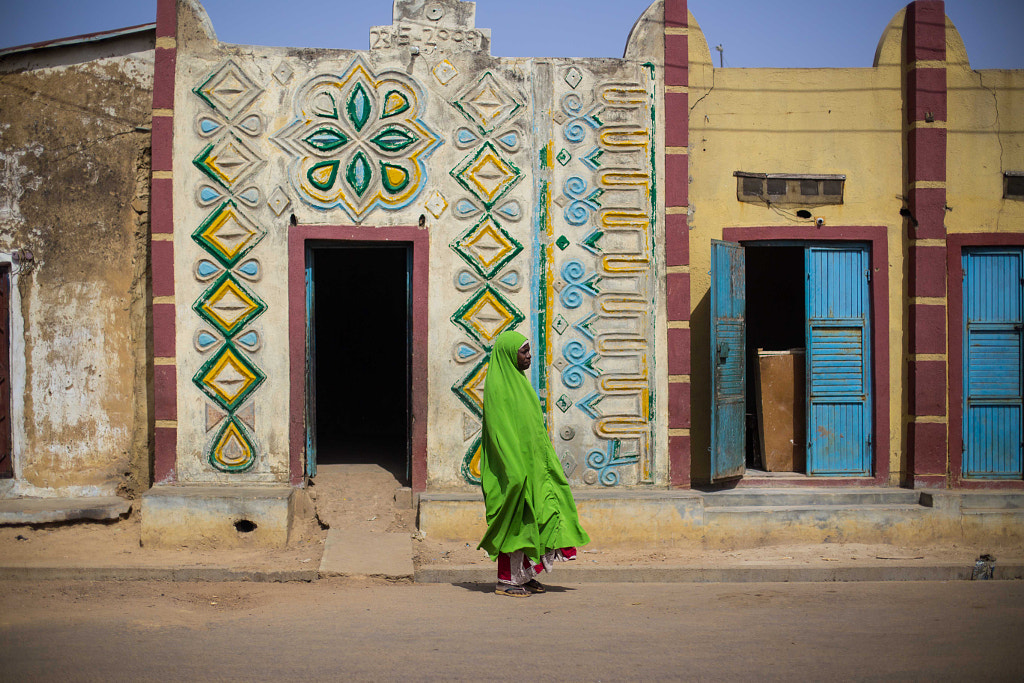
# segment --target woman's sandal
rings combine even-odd
[[[531,593],[535,593],[540,594],[546,592],[546,589],[541,583],[534,579],[532,579],[523,586]]]
[[[521,586],[517,586],[500,583],[496,585],[495,592],[496,594],[519,598],[529,597],[531,593]]]

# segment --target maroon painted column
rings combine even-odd
[[[172,152],[174,88],[176,57],[176,0],[157,0],[157,12],[151,148],[152,152],[150,252],[152,275],[152,295],[154,404],[154,485],[176,481],[176,444],[177,440],[174,273],[172,173]]]
[[[946,199],[946,124],[947,100],[944,2],[937,0],[919,0],[907,6],[904,32],[905,58],[906,195],[909,212],[908,293],[909,298],[908,363],[909,393],[908,456],[908,483],[921,488],[941,488],[946,486],[949,474],[947,453],[948,437],[946,314],[948,299],[946,275],[947,244],[944,222]]]
[[[686,0],[664,0],[664,38],[665,190],[665,235],[667,294],[669,399],[668,406],[669,454],[669,480],[672,487],[689,488],[691,480],[691,393],[689,233],[688,225],[688,12]]]

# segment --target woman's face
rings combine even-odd
[[[517,358],[518,369],[521,371],[525,371],[530,367],[532,358],[531,356],[529,343],[525,343],[518,351]]]

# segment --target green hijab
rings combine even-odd
[[[521,550],[536,564],[544,554],[555,549],[580,546],[589,542],[589,537],[580,525],[572,494],[547,432],[539,400],[526,376],[518,368],[518,351],[528,339],[518,331],[505,331],[497,337],[493,348],[485,381],[482,436],[481,479],[486,508],[487,531],[479,545],[494,559],[499,554]]]

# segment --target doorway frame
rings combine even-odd
[[[888,229],[884,226],[757,226],[757,227],[723,227],[722,239],[726,241],[765,246],[784,241],[812,242],[857,242],[868,245],[872,271],[869,287],[871,337],[872,419],[872,442],[871,463],[874,474],[869,477],[809,477],[798,482],[786,482],[803,486],[889,486],[890,462],[890,354],[888,333],[890,324],[889,311]],[[760,486],[771,483],[772,479],[746,475],[739,481],[746,486]]]
[[[1011,247],[1024,248],[1024,233],[958,233],[948,235],[946,239],[947,279],[947,355],[948,457],[948,470],[946,474],[952,487],[963,489],[1024,489],[1024,480],[998,480],[970,479],[963,477],[963,452],[961,448],[963,436],[963,343],[964,337],[962,256],[964,248],[975,247]]]
[[[414,492],[423,492],[426,486],[428,363],[428,296],[429,236],[426,229],[414,226],[373,227],[361,226],[297,225],[290,228],[288,238],[289,287],[288,291],[290,360],[289,459],[290,482],[294,485],[302,485],[305,477],[306,344],[306,256],[307,242],[374,245],[405,244],[411,249],[410,306],[409,316],[410,326],[409,428],[411,485]]]

